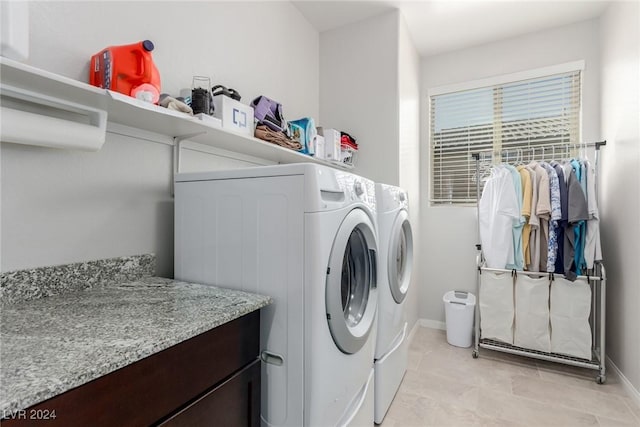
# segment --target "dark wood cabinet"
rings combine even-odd
[[[261,370],[260,361],[256,360],[224,382],[164,422],[159,425],[163,427],[178,427],[182,426],[201,427],[217,425],[220,426],[257,426],[260,422],[260,376]],[[212,420],[211,414],[216,414]]]
[[[97,379],[33,406],[22,413],[16,413],[13,419],[2,419],[2,427],[39,425],[44,426],[147,426],[152,425],[175,426],[258,426],[260,422],[260,376],[259,345],[260,311],[255,311]],[[39,419],[54,412],[56,418]]]

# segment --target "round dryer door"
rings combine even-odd
[[[334,342],[343,353],[353,354],[363,347],[373,326],[377,303],[376,273],[377,267],[377,247],[373,223],[362,209],[354,209],[346,217],[342,223],[334,240],[327,271],[326,292],[326,302],[327,320]]]
[[[412,231],[407,211],[401,210],[395,220],[391,231],[388,252],[388,279],[391,292],[395,301],[399,304],[405,299],[409,286],[411,275],[413,256],[413,246]]]

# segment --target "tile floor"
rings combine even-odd
[[[640,426],[640,408],[628,396],[616,376],[609,369],[606,384],[598,385],[595,381],[596,371],[525,358],[481,349],[479,360],[471,358],[471,350],[451,346],[447,343],[445,331],[419,327],[410,346],[408,371],[383,423],[383,427],[436,426]]]

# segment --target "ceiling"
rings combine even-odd
[[[291,2],[320,33],[359,21],[396,9],[400,10],[407,24],[416,48],[422,57],[460,49],[591,19],[601,15],[609,3],[605,1],[535,1],[507,0],[501,1],[461,0],[385,1],[295,1]]]

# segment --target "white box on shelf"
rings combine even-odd
[[[221,119],[223,128],[250,136],[254,136],[254,111],[252,107],[241,103],[233,99],[223,95],[213,96],[214,113],[214,117]]]
[[[323,136],[325,144],[324,145],[325,156],[323,157],[327,160],[341,162],[341,154],[340,145],[341,135],[340,131],[333,129],[325,129],[321,127],[317,127],[318,134]]]
[[[317,135],[314,137],[315,141],[315,152],[314,156],[317,158],[321,159],[325,159],[325,141],[324,137],[320,135]]]

